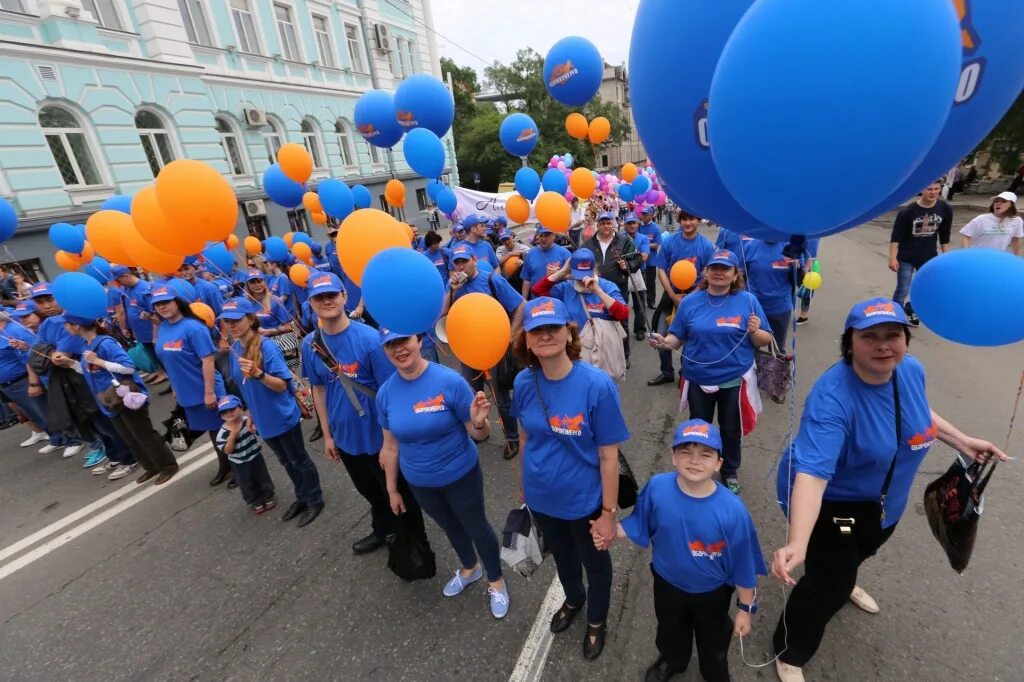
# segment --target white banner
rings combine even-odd
[[[513,192],[501,193],[490,193],[477,191],[461,187],[454,187],[453,190],[458,201],[455,218],[460,219],[472,214],[484,216],[488,218],[506,217],[505,206],[508,199],[518,193]],[[531,211],[530,220],[535,220],[533,205],[531,202]]]

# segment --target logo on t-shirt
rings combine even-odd
[[[444,396],[442,392],[437,395],[417,402],[413,406],[414,414],[441,412],[447,409],[444,403]]]
[[[934,442],[938,435],[938,426],[933,420],[931,424],[923,433],[917,433],[907,441],[911,449],[915,451],[930,447]]]
[[[927,213],[917,217],[913,220],[911,234],[915,237],[931,237],[937,232],[943,221],[943,217],[936,213]]]
[[[584,421],[584,415],[580,413],[573,417],[563,416],[554,416],[549,419],[549,424],[552,431],[561,435],[574,436],[582,436],[582,428]]]
[[[713,560],[722,557],[723,551],[727,545],[726,541],[722,540],[712,543],[706,543],[700,540],[696,540],[689,543],[692,557],[705,557]]]
[[[743,320],[742,316],[731,316],[729,317],[720,317],[716,319],[716,326],[718,327],[741,328],[742,320]]]
[[[892,303],[879,303],[866,306],[864,310],[865,317],[869,318],[880,315],[894,317],[896,316],[895,309],[895,305]]]
[[[339,365],[342,373],[346,376],[350,378],[356,378],[360,367],[358,361],[349,364],[345,364],[341,363]]]
[[[772,269],[777,270],[789,270],[793,261],[787,258],[783,258],[783,259],[771,262]]]
[[[603,303],[599,302],[597,303],[588,303],[586,307],[590,313],[604,313],[605,307]]]
[[[174,351],[179,352],[183,351],[183,339],[178,339],[173,341],[166,341],[163,345],[163,351]]]

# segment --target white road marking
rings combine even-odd
[[[553,638],[550,626],[551,617],[565,599],[564,592],[556,574],[552,580],[545,597],[541,604],[537,615],[522,649],[516,665],[508,682],[535,682],[541,679]]]

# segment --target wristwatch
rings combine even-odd
[[[610,508],[602,506],[602,511],[611,514],[615,514],[617,511],[617,507],[614,506]]]
[[[749,605],[744,603],[737,598],[736,604],[739,609],[752,615],[756,614],[759,608],[759,601],[755,595],[753,602]]]
[[[257,380],[262,381],[266,375],[266,371],[262,370],[259,376],[255,377]]]

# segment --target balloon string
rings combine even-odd
[[[1024,390],[1024,371],[1022,371],[1020,382],[1016,394],[1014,405],[1009,424],[1008,431],[1006,438],[1006,442],[1003,450],[1006,452],[1009,450],[1010,442],[1015,420],[1020,402],[1022,393]]]
[[[41,357],[49,359],[49,355],[43,353],[36,350],[32,347],[29,347],[28,352],[32,353]],[[6,335],[0,334],[0,338],[9,342],[21,342],[17,339],[15,339]]]
[[[474,381],[482,377],[484,380],[484,387],[490,389],[492,404],[497,408],[498,404],[498,400],[493,378],[490,370],[484,370],[474,378]],[[502,415],[500,409],[498,409],[499,422],[502,426],[503,436],[507,449],[509,444],[506,434],[504,417]]]
[[[282,320],[275,314],[268,310],[267,312],[276,322],[287,324],[292,327],[293,332],[304,336],[304,329],[299,319],[289,313],[289,320]],[[241,289],[242,295],[263,308],[265,304],[250,293],[244,284]],[[216,272],[230,281],[229,273],[224,272],[217,264],[210,260],[203,258],[204,262],[213,267]]]

